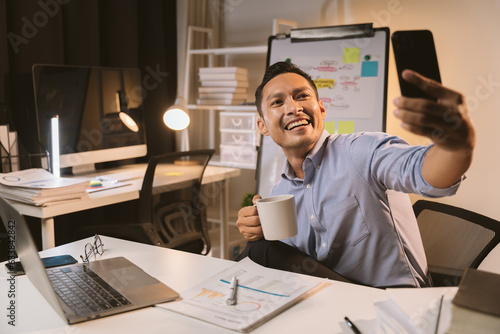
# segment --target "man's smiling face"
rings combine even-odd
[[[300,75],[295,73],[285,73],[277,76],[270,80],[265,86],[262,93],[262,106],[263,119],[259,118],[257,122],[260,132],[264,135],[269,135],[278,145],[282,147],[286,155],[291,154],[305,156],[312,148],[322,134],[324,127],[323,122],[326,112],[321,101],[318,101],[314,90],[306,79]]]

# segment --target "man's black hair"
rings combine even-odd
[[[255,94],[256,106],[260,116],[263,117],[261,104],[262,102],[262,92],[265,85],[271,80],[275,77],[281,74],[288,73],[295,73],[305,78],[309,83],[315,92],[316,98],[318,98],[318,93],[317,88],[312,79],[307,73],[302,70],[297,66],[289,62],[280,61],[268,67],[264,75],[262,82],[256,90]]]

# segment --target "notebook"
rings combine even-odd
[[[39,256],[36,246],[23,216],[9,203],[5,199],[0,197],[0,215],[6,228],[15,224],[15,242],[16,250],[28,278],[54,309],[68,324],[72,324],[128,311],[170,301],[179,297],[178,293],[153,277],[131,262],[123,257],[118,257],[94,261],[87,264],[82,263],[47,269],[44,266]],[[66,295],[69,286],[77,285],[93,287],[94,292],[91,291],[91,297],[77,296],[80,301]],[[93,296],[98,295],[106,288],[110,288],[111,297]],[[84,311],[84,305],[94,305],[91,311]],[[61,282],[52,284],[49,275],[53,279],[59,277]],[[75,311],[71,309],[70,305],[74,308],[76,303],[80,308]],[[94,303],[87,299],[92,297],[98,300]],[[72,282],[79,279],[85,283]],[[87,281],[90,279],[98,280],[96,282]],[[81,293],[83,289],[77,289]]]

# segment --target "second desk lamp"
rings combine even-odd
[[[184,99],[177,97],[174,105],[168,108],[163,117],[165,125],[171,129],[176,131],[176,145],[177,151],[189,151],[189,137],[187,128],[190,123],[190,118],[186,111]]]

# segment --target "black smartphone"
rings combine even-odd
[[[413,30],[409,31],[397,31],[393,33],[391,37],[398,75],[399,82],[402,95],[406,97],[421,98],[436,100],[435,98],[430,96],[415,86],[405,81],[402,77],[402,73],[404,69],[410,69],[415,71],[424,76],[441,83],[441,78],[438,64],[437,55],[432,32],[428,30]]]
[[[47,257],[41,259],[45,267],[46,268],[50,268],[65,265],[77,263],[76,259],[70,255],[58,255],[60,256]],[[11,263],[7,262],[5,265],[8,273],[14,276],[23,275],[25,274],[24,268],[20,262],[16,261],[17,262]]]

